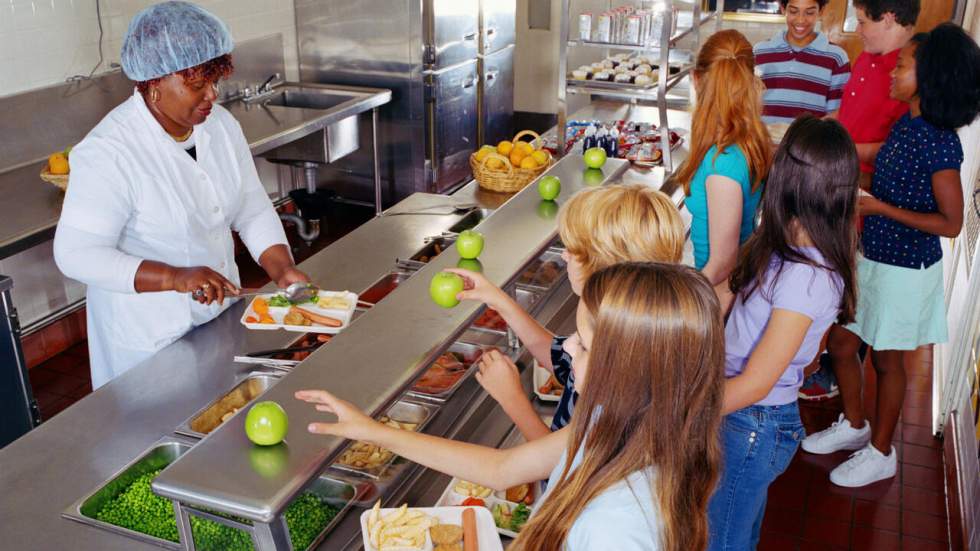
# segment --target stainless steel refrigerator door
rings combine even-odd
[[[433,70],[444,69],[476,57],[478,53],[479,29],[479,0],[425,0],[423,11],[424,29],[424,61],[427,68]]]
[[[496,144],[503,140],[512,138],[514,133],[512,122],[514,110],[514,58],[515,46],[511,46],[484,57],[481,64],[482,87],[481,94],[481,115],[482,139],[481,144]]]
[[[516,43],[516,0],[482,0],[482,11],[483,25],[482,29],[483,39],[481,52],[485,55],[495,52]]]
[[[470,176],[469,156],[478,146],[478,93],[480,81],[476,59],[457,66],[427,75],[427,121],[426,148],[428,155],[426,161],[426,171],[431,191],[440,192],[446,191]]]

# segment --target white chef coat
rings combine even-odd
[[[139,92],[108,114],[72,151],[69,184],[54,242],[55,261],[66,276],[87,284],[88,334],[93,388],[97,388],[172,343],[194,327],[212,320],[231,303],[202,305],[193,300],[189,293],[165,292],[136,293],[134,286],[137,269],[143,260],[153,260],[179,267],[208,266],[240,286],[231,230],[237,231],[255,260],[270,246],[287,243],[283,228],[256,171],[248,145],[237,121],[217,103],[207,120],[194,128],[197,162],[165,131],[147,108]]]

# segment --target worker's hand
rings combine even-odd
[[[285,269],[276,282],[279,289],[286,289],[290,284],[298,282],[310,282],[311,278],[306,274],[294,266],[290,266]]]
[[[347,439],[374,442],[379,430],[385,427],[377,422],[347,401],[338,398],[324,390],[302,390],[296,392],[294,396],[298,399],[315,405],[317,411],[336,414],[338,421],[331,423],[310,423],[307,428],[310,433],[340,436]]]
[[[173,279],[173,289],[178,292],[185,293],[191,293],[193,298],[201,304],[210,304],[216,301],[221,305],[226,295],[236,295],[240,293],[239,288],[221,274],[207,267],[199,266],[198,267],[176,268]]]

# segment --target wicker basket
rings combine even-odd
[[[40,174],[41,179],[58,187],[63,191],[66,191],[69,178],[69,174],[53,174],[49,171],[49,167],[46,163]]]
[[[534,169],[514,167],[507,158],[496,153],[489,154],[481,162],[476,159],[476,151],[470,157],[470,163],[474,177],[478,182],[480,187],[492,191],[509,193],[518,192],[538,177],[552,164],[552,158],[549,152],[547,163]],[[523,136],[533,136],[532,144],[537,141],[539,146],[542,138],[536,133],[528,129],[517,134],[512,141],[516,144]],[[491,168],[486,165],[490,159],[497,159],[503,162],[504,168]]]

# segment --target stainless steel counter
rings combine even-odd
[[[379,89],[337,86],[321,87],[351,94],[351,99],[330,110],[306,109],[233,101],[225,105],[240,123],[253,155],[258,155],[322,129],[338,120],[370,110],[390,101],[391,91]],[[59,218],[64,195],[58,188],[41,180],[39,175],[47,160],[42,160],[0,172],[0,194],[4,199],[0,204],[0,260],[52,238]]]

